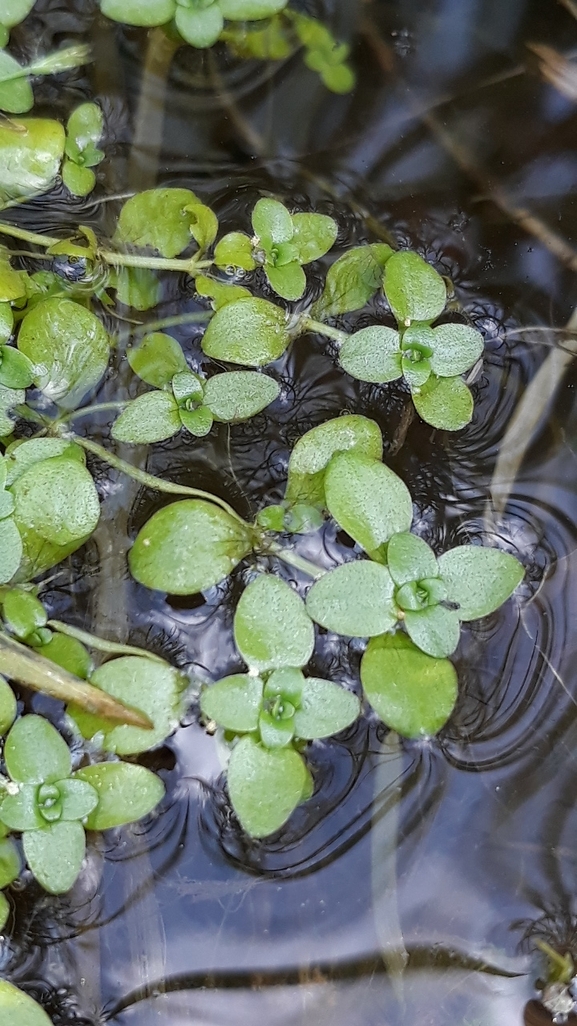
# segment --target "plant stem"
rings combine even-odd
[[[129,404],[130,399],[100,403],[89,406],[64,414],[54,422],[60,424],[69,423],[73,420],[80,418],[84,416],[106,411],[123,409]]]
[[[213,315],[213,311],[204,311],[199,313],[193,313],[176,315],[155,321],[151,321],[144,323],[139,323],[138,327],[134,328],[133,334],[147,333],[161,330],[165,328],[170,327],[196,323],[204,323],[210,320]]]
[[[27,230],[18,226],[0,222],[0,233],[7,236],[38,245],[45,248],[55,245],[62,240],[52,236],[38,234]]]
[[[106,693],[76,677],[36,652],[27,648],[0,631],[0,669],[2,673],[31,689],[61,701],[77,705],[92,714],[119,722],[147,729],[153,728],[150,719],[142,712],[129,708]]]
[[[71,637],[92,648],[109,654],[130,655],[139,656],[162,664],[166,663],[161,657],[135,646],[127,645],[106,640],[90,633],[58,620],[48,620],[48,626],[59,633]]]
[[[294,549],[282,546],[275,542],[270,542],[260,550],[265,555],[272,554],[287,564],[299,570],[308,576],[316,580],[326,573],[327,571],[308,560],[298,555]]]
[[[302,332],[307,331],[311,331],[325,336],[335,341],[338,345],[342,345],[351,337],[348,333],[327,325],[310,317],[304,316],[301,322],[301,326]]]
[[[226,501],[211,493],[191,487],[177,484],[157,477],[139,469],[112,453],[97,443],[71,432],[63,434],[88,451],[92,453],[116,469],[126,474],[146,487],[170,494],[204,499],[218,506],[246,528],[250,528],[247,523]]]

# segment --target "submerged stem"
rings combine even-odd
[[[309,331],[323,335],[333,340],[339,345],[343,344],[351,337],[348,333],[327,325],[322,322],[306,316],[301,321],[302,332]]]
[[[47,625],[58,633],[74,638],[83,644],[96,650],[111,654],[126,655],[134,655],[149,659],[152,661],[164,664],[165,660],[153,653],[135,646],[118,643],[101,638],[89,632],[57,620],[49,620]]]
[[[298,555],[294,549],[282,546],[275,542],[269,542],[261,550],[265,555],[270,554],[275,556],[296,569],[297,569],[316,580],[327,572],[325,569]]]

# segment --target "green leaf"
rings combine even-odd
[[[447,430],[459,430],[468,424],[472,418],[474,406],[472,394],[461,377],[439,378],[432,374],[425,384],[418,391],[413,391],[412,396],[415,408],[423,420],[434,427]]]
[[[80,197],[84,197],[90,194],[93,190],[96,184],[96,175],[89,167],[80,166],[67,158],[63,162],[61,174],[64,184],[72,195]]]
[[[25,638],[39,627],[45,627],[48,617],[44,606],[32,592],[18,588],[12,589],[5,593],[2,599],[3,618],[10,631],[20,638]]]
[[[75,778],[68,778],[58,782],[57,786],[60,793],[61,808],[61,821],[68,821],[83,820],[97,807],[99,799],[97,791],[85,781]]]
[[[291,748],[267,749],[248,735],[240,740],[231,753],[227,775],[228,790],[234,810],[243,828],[253,837],[263,837],[273,833],[285,823],[300,802],[307,780],[307,771],[301,756]]]
[[[132,444],[146,444],[160,441],[170,438],[180,430],[181,426],[177,402],[168,392],[160,391],[146,392],[130,403],[113,424],[111,435],[114,439]]]
[[[0,346],[0,383],[5,386],[15,389],[20,389],[29,387],[32,383],[34,379],[34,369],[29,359],[16,349],[8,345]]]
[[[483,354],[484,346],[483,336],[473,328],[465,325],[451,323],[442,325],[433,330],[431,365],[432,370],[438,377],[451,377],[459,375],[470,369]]]
[[[236,645],[242,657],[251,669],[256,669],[260,672],[283,667],[302,667],[310,660],[314,646],[314,627],[299,596],[291,587],[278,577],[263,574],[253,580],[243,593],[238,604],[234,619],[234,633]]]
[[[265,273],[270,285],[277,294],[288,301],[295,301],[303,296],[306,286],[306,276],[300,265],[296,260],[280,266],[275,266],[269,263],[265,264]]]
[[[421,652],[405,634],[399,633],[371,639],[361,661],[361,680],[367,699],[378,715],[389,728],[406,737],[430,736],[436,734],[447,721],[454,707],[457,696],[457,675],[451,663],[445,659],[436,659]]]
[[[278,716],[274,715],[265,709],[260,715],[259,720],[259,730],[260,740],[263,746],[268,749],[278,749],[285,748],[290,745],[294,737],[294,711],[291,704],[288,713],[283,716]]]
[[[433,551],[424,540],[407,532],[403,532],[392,535],[387,548],[387,564],[392,577],[397,586],[401,586],[408,582],[437,577],[439,573],[437,561]]]
[[[12,839],[6,838],[0,840],[0,888],[6,887],[19,877],[21,867],[21,861],[17,846]],[[2,1011],[1,994],[0,995],[0,1012]]]
[[[41,1007],[29,996],[5,980],[0,980],[0,1011],[7,1022],[14,1026],[52,1026],[51,1021]]]
[[[190,221],[190,232],[201,250],[205,250],[214,242],[218,229],[218,220],[212,209],[205,205],[197,202],[186,208]]]
[[[13,407],[25,403],[25,394],[24,390],[8,388],[0,383],[0,438],[12,433],[14,426],[13,421],[9,414]]]
[[[284,667],[286,668],[277,669],[272,672],[267,681],[264,690],[264,696],[265,700],[276,699],[279,695],[287,702],[289,702],[297,709],[301,703],[303,689],[305,682],[305,678],[301,670],[293,667]]]
[[[218,39],[224,25],[224,19],[218,4],[214,2],[208,6],[202,7],[186,8],[177,3],[175,19],[176,27],[184,39],[192,46],[199,48],[211,47]]]
[[[289,34],[290,30],[280,17],[273,17],[264,27],[252,28],[242,25],[228,25],[220,38],[225,41],[234,55],[242,59],[256,58],[260,60],[282,60],[291,56],[294,50]]]
[[[68,747],[56,729],[44,718],[34,714],[24,716],[13,725],[5,741],[4,756],[9,774],[14,781],[25,783],[51,783],[68,776],[71,770],[71,757]]]
[[[121,23],[145,27],[151,27],[166,24],[174,17],[176,6],[175,0],[100,0],[101,11],[106,16]]]
[[[291,453],[288,468],[288,478],[285,499],[291,505],[298,503],[325,506],[324,482],[326,469],[332,457],[338,452],[351,451],[362,453],[375,459],[380,459],[382,455],[382,437],[380,429],[374,421],[358,415],[345,415],[328,421],[310,430],[297,441]]]
[[[47,892],[54,894],[66,893],[73,886],[80,872],[85,853],[85,835],[83,826],[77,821],[67,822],[59,821],[46,826],[42,829],[23,833],[23,848],[27,863],[36,879]]]
[[[187,370],[186,360],[180,344],[173,337],[161,332],[154,332],[145,336],[138,345],[127,350],[127,359],[132,370],[146,383],[156,388],[161,388],[170,383],[174,375]]]
[[[35,366],[35,382],[46,397],[68,409],[76,408],[86,393],[97,385],[107,368],[110,348],[110,339],[101,322],[91,311],[68,299],[50,298],[40,303],[24,317],[18,337],[18,348]]]
[[[328,737],[345,729],[356,720],[360,712],[360,702],[356,696],[342,687],[327,680],[309,676],[305,681],[303,688],[300,707],[296,712],[294,718],[296,736],[306,740]]]
[[[148,587],[180,595],[194,594],[223,580],[252,549],[253,541],[249,528],[212,503],[201,500],[183,500],[171,504],[156,512],[139,532],[129,556],[130,570],[137,581]]]
[[[0,821],[11,830],[22,831],[41,829],[45,826],[45,822],[39,810],[37,799],[39,786],[31,784],[21,784],[17,793],[4,795],[0,807]]]
[[[87,679],[92,668],[92,660],[88,651],[83,644],[76,639],[62,634],[54,633],[51,638],[40,650],[43,656],[81,679]]]
[[[15,501],[15,521],[19,528],[25,527],[49,542],[62,546],[80,542],[90,536],[98,523],[100,512],[98,496],[91,475],[80,462],[64,455],[51,458],[35,464],[17,479],[11,488]]]
[[[325,574],[313,585],[307,596],[306,607],[309,614],[320,625],[336,633],[351,637],[369,637],[378,635],[392,629],[397,622],[396,608],[393,600],[394,584],[388,569],[378,563],[362,560],[344,564]]]
[[[243,733],[257,730],[263,694],[263,683],[262,678],[245,674],[236,674],[225,678],[213,684],[203,688],[200,700],[200,708],[204,717],[214,721],[227,730]]]
[[[255,269],[257,265],[253,255],[253,248],[252,241],[246,233],[233,232],[224,236],[218,243],[214,252],[214,262],[217,267],[225,269],[230,267],[250,271]]]
[[[34,103],[34,98],[32,88],[28,79],[27,71],[9,54],[4,50],[0,50],[0,109],[9,113],[20,114],[29,111]]]
[[[14,318],[11,306],[8,302],[0,302],[0,341],[4,343],[9,341],[13,333],[14,323]]]
[[[248,289],[241,286],[221,281],[202,275],[198,275],[195,279],[195,289],[199,296],[208,297],[212,300],[213,309],[217,310],[226,305],[240,299],[251,298],[251,294]]]
[[[25,272],[14,270],[10,263],[10,252],[0,245],[0,300],[3,305],[3,319],[5,324],[6,317],[4,304],[7,304],[15,300],[21,299],[27,295],[27,284],[29,280]],[[12,332],[13,320],[13,316],[10,306],[10,329]],[[1,134],[1,123],[0,125],[0,136]]]
[[[345,63],[334,65],[324,65],[320,70],[321,79],[326,87],[331,91],[337,94],[346,94],[352,91],[355,85],[356,79],[354,71]]]
[[[286,207],[276,199],[262,198],[256,203],[252,215],[252,224],[255,235],[259,238],[265,250],[272,244],[288,242],[292,239],[294,230],[292,218]]]
[[[0,123],[0,202],[19,200],[47,191],[54,183],[59,172],[64,152],[65,138],[64,128],[58,121],[47,119],[29,119],[15,120],[11,119]],[[3,296],[0,287],[0,299],[10,298]]]
[[[382,383],[394,380],[402,376],[399,333],[385,326],[375,325],[360,330],[351,336],[342,346],[339,353],[339,362],[345,371],[356,379],[376,383]]]
[[[0,931],[3,931],[8,921],[10,914],[10,906],[4,894],[5,893],[0,893]],[[7,42],[8,40],[8,32],[0,25],[0,40]],[[0,988],[0,1009],[4,1008],[3,1001],[3,993]]]
[[[322,318],[335,316],[363,308],[381,286],[382,282],[383,268],[393,252],[389,245],[381,243],[352,248],[332,265],[327,274],[324,292],[312,309],[312,316]]]
[[[13,518],[0,519],[0,584],[7,584],[14,576],[19,568],[23,552],[22,539]]]
[[[68,710],[85,738],[91,738],[100,733],[104,735],[101,743],[103,750],[122,755],[129,755],[149,750],[162,742],[176,727],[183,712],[182,695],[188,681],[169,665],[138,656],[124,656],[110,660],[99,667],[91,676],[90,683],[127,705],[145,713],[153,723],[153,730],[126,725],[116,725],[106,720],[89,714],[71,705]]]
[[[109,762],[91,765],[77,771],[73,777],[84,780],[97,790],[99,798],[98,807],[89,815],[85,827],[90,830],[104,830],[134,822],[149,814],[161,800],[164,795],[164,785],[158,776],[140,765],[121,762]]]
[[[288,0],[219,0],[219,5],[223,15],[226,19],[242,21],[247,20],[260,20],[271,16],[284,9],[287,5]]]
[[[122,207],[113,241],[117,245],[124,246],[131,245],[140,248],[150,247],[166,258],[174,258],[184,250],[191,242],[191,209],[200,202],[192,191],[179,188],[159,188],[144,191],[129,199]]]
[[[385,267],[384,284],[384,291],[393,313],[399,323],[407,326],[414,321],[431,321],[440,315],[446,305],[446,287],[443,278],[419,254],[409,251],[402,251],[393,254]]]
[[[204,380],[198,375],[188,370],[180,372],[172,379],[172,391],[175,399],[179,402],[190,398],[199,402],[203,400],[204,394]]]
[[[37,0],[3,0],[2,15],[2,25],[11,28],[21,23],[28,15],[34,6]],[[18,1022],[15,1026],[21,1026]]]
[[[153,271],[147,268],[136,268],[120,267],[116,269],[111,269],[109,273],[109,285],[116,289],[118,301],[138,311],[143,312],[155,307],[161,301],[162,289],[160,282]]]
[[[198,437],[203,437],[211,430],[213,423],[213,416],[210,410],[205,406],[201,406],[193,410],[179,409],[179,415],[182,426],[192,434]]]
[[[514,556],[496,549],[474,545],[467,545],[454,548],[442,555],[438,560],[439,572],[448,589],[448,598],[459,605],[458,616],[463,621],[473,620],[487,615],[500,607],[513,593],[524,577],[524,567]]]
[[[17,710],[17,705],[15,696],[13,691],[3,676],[0,675],[0,735],[5,735],[16,718]]]
[[[331,515],[344,530],[369,554],[377,552],[396,532],[409,530],[412,519],[412,501],[409,491],[398,476],[378,460],[356,453],[349,453],[335,455],[329,464],[325,479],[325,491],[327,507]]]
[[[408,633],[413,642],[424,652],[431,656],[441,658],[451,655],[457,647],[459,641],[460,631],[459,613],[440,604],[428,606],[417,611],[406,610],[404,614],[404,622]]]
[[[35,464],[52,457],[65,455],[68,459],[75,459],[83,465],[85,461],[84,452],[80,446],[64,438],[51,438],[48,437],[14,441],[6,450],[7,464],[7,476],[6,483],[9,487],[27,470]]]
[[[284,311],[268,301],[257,298],[250,298],[228,304],[217,311],[208,326],[202,340],[202,350],[212,359],[258,367],[272,362],[280,357],[286,349],[290,340],[286,317]]]
[[[292,215],[293,231],[292,243],[297,246],[299,263],[305,265],[321,257],[329,251],[336,241],[338,230],[337,225],[333,218],[325,215],[312,213],[299,213]]]
[[[104,121],[101,108],[95,103],[89,102],[77,106],[68,119],[67,126],[67,133],[81,151],[85,150],[88,145],[97,143],[103,134]]]
[[[240,371],[215,375],[207,381],[204,396],[204,402],[216,419],[225,422],[241,421],[251,418],[260,412],[277,398],[280,392],[280,386],[275,380],[263,374],[247,371]]]

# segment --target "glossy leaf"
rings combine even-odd
[[[229,303],[234,302],[240,299],[251,298],[251,293],[244,287],[202,275],[198,275],[195,279],[195,286],[197,293],[201,296],[211,298],[213,308],[217,310]]]
[[[259,716],[263,695],[263,682],[261,678],[245,674],[234,674],[203,688],[200,700],[201,712],[206,719],[213,720],[227,730],[241,733],[255,731],[258,726]]]
[[[21,589],[11,589],[2,597],[2,610],[4,620],[10,631],[20,638],[25,638],[39,627],[44,627],[47,622],[47,614],[43,605],[32,592]]]
[[[146,444],[161,441],[171,437],[179,431],[181,426],[177,403],[172,395],[167,392],[157,390],[145,393],[130,403],[117,419],[112,428],[112,437],[119,441],[134,444]]]
[[[263,198],[257,201],[252,214],[252,224],[255,234],[266,246],[291,241],[293,234],[293,222],[290,214],[286,207],[278,201],[270,198]]]
[[[314,317],[331,317],[361,309],[365,306],[381,286],[384,266],[394,251],[389,246],[381,242],[367,246],[355,247],[344,254],[332,265],[327,274],[324,291],[321,297],[314,306],[312,311]]]
[[[221,11],[226,19],[243,21],[246,20],[258,20],[270,17],[282,10],[287,6],[288,0],[218,0]]]
[[[214,504],[201,500],[183,500],[171,504],[156,512],[139,532],[129,556],[130,569],[136,580],[148,587],[174,594],[193,594],[214,585],[229,575],[237,564],[251,551],[253,542],[249,529]]]
[[[190,190],[178,188],[158,188],[144,191],[129,199],[122,207],[113,241],[118,245],[124,246],[131,245],[140,248],[151,248],[167,258],[174,258],[184,250],[191,243],[191,214],[189,209],[200,202]]]
[[[250,583],[240,598],[234,618],[234,633],[236,645],[242,657],[250,668],[262,671],[285,667],[302,667],[310,660],[314,646],[314,629],[303,602],[295,591],[279,577],[262,574]]]
[[[31,109],[34,103],[33,91],[26,72],[16,60],[4,50],[0,50],[0,110],[15,114],[25,113]]]
[[[387,564],[392,577],[397,586],[401,586],[410,581],[416,581],[426,578],[433,578],[439,576],[439,571],[435,554],[425,541],[413,534],[403,532],[392,535],[387,548]]]
[[[19,877],[21,867],[21,861],[17,846],[13,840],[9,838],[0,839],[0,889],[6,887]],[[2,1011],[1,996],[0,998],[0,1012]]]
[[[67,126],[67,134],[81,151],[86,149],[90,143],[96,144],[103,134],[104,122],[101,108],[96,103],[88,102],[81,104],[75,108],[68,119]]]
[[[397,622],[396,608],[393,600],[394,584],[388,569],[380,564],[365,559],[344,564],[321,576],[309,591],[305,606],[312,619],[327,629],[349,637],[369,637],[378,635],[392,629]]]
[[[302,692],[301,703],[294,716],[295,732],[298,737],[306,740],[331,736],[349,727],[357,718],[360,712],[360,703],[356,696],[342,687],[327,680],[309,676],[305,681]]]
[[[190,232],[197,243],[201,252],[210,246],[216,237],[218,229],[218,220],[212,209],[205,205],[197,202],[186,208],[190,223]]]
[[[19,528],[25,527],[47,541],[62,546],[78,543],[91,535],[99,520],[100,510],[98,495],[91,476],[82,463],[63,455],[54,457],[33,465],[15,481],[11,488],[15,499],[15,521]]]
[[[327,507],[331,515],[344,530],[370,554],[375,553],[398,531],[408,531],[412,520],[412,503],[410,493],[399,477],[381,462],[364,455],[349,452],[335,455],[329,464],[325,479],[325,490]]]
[[[384,280],[384,291],[393,313],[400,324],[407,325],[414,321],[431,321],[440,315],[446,305],[446,287],[443,278],[419,254],[409,251],[401,251],[393,254],[386,264]]]
[[[20,389],[29,387],[32,383],[34,379],[34,369],[30,360],[16,349],[11,346],[5,345],[0,347],[0,383],[5,386],[15,389]]]
[[[433,373],[440,377],[453,377],[464,373],[470,369],[483,354],[484,346],[484,340],[482,334],[469,326],[460,324],[450,323],[436,327],[433,331],[433,351],[430,362]]]
[[[524,569],[521,563],[513,556],[498,549],[473,545],[468,545],[451,549],[438,559],[439,571],[447,587],[449,599],[459,605],[458,614],[460,619],[464,621],[472,620],[485,616],[499,608],[513,593],[524,577]]]
[[[23,848],[27,863],[34,876],[45,890],[53,894],[65,893],[72,887],[80,872],[85,853],[85,835],[83,826],[77,821],[58,821],[40,830],[25,832],[23,836]]]
[[[72,195],[80,197],[84,197],[90,194],[93,190],[96,184],[96,175],[90,168],[81,166],[66,158],[63,163],[61,173],[64,184]]]
[[[18,348],[35,366],[35,382],[47,398],[69,409],[75,408],[87,392],[97,385],[107,368],[110,348],[110,339],[101,322],[91,311],[68,299],[49,298],[39,304],[24,317],[18,337]]]
[[[127,350],[127,358],[130,365],[135,374],[148,384],[156,388],[161,388],[169,383],[175,374],[188,370],[186,360],[180,344],[173,337],[161,332],[154,332],[145,336],[139,344]]]
[[[240,371],[215,375],[207,381],[203,401],[217,420],[227,422],[241,421],[253,417],[264,409],[277,398],[280,392],[280,386],[275,380],[263,374],[247,371]]]
[[[126,24],[147,27],[166,24],[174,17],[176,6],[175,0],[100,0],[101,13],[114,20]]]
[[[54,633],[49,641],[41,647],[40,651],[43,656],[81,679],[87,679],[92,668],[92,660],[88,651],[83,644],[76,639],[62,634]]]
[[[44,718],[33,713],[22,717],[13,725],[6,739],[4,751],[4,756],[8,772],[13,780],[24,783],[51,783],[67,777],[71,771],[71,757],[68,747],[56,729]]]
[[[58,121],[47,119],[27,119],[17,120],[12,119],[0,122],[0,201],[20,200],[47,191],[55,183],[64,153],[65,137],[64,128]]]
[[[292,215],[293,231],[292,242],[297,247],[298,255],[297,259],[300,264],[307,264],[321,257],[331,249],[337,239],[338,227],[333,218],[325,215],[313,213],[298,213]]]
[[[434,427],[447,430],[459,430],[468,424],[472,418],[474,405],[471,392],[461,377],[438,378],[432,375],[418,392],[413,391],[412,396],[415,408],[423,420]]]
[[[23,549],[20,533],[13,518],[0,519],[0,584],[6,584],[11,581],[18,570],[22,559]]]
[[[262,366],[272,362],[280,357],[286,349],[290,340],[285,313],[280,308],[265,300],[257,298],[250,298],[228,304],[217,311],[208,326],[202,340],[202,348],[206,355],[216,360],[252,366]]]
[[[76,771],[73,778],[86,781],[97,791],[99,799],[98,805],[85,822],[88,830],[103,830],[137,821],[151,812],[164,796],[164,785],[158,776],[140,765],[121,762],[109,762],[91,765]]]
[[[407,609],[404,614],[404,622],[408,633],[413,642],[425,653],[438,658],[443,658],[452,654],[458,646],[460,631],[460,625],[458,612],[443,605],[437,604],[428,606],[417,611]]]
[[[250,271],[255,269],[257,265],[253,255],[253,247],[251,239],[245,233],[233,232],[224,236],[215,247],[214,256],[214,262],[217,267],[225,269],[230,267]]]
[[[361,661],[361,680],[366,697],[373,708],[386,725],[405,737],[431,736],[437,733],[447,721],[454,707],[457,696],[457,676],[453,666],[447,659],[436,659],[421,652],[405,634],[399,633],[371,639]]]
[[[3,676],[0,675],[0,735],[5,735],[16,718],[17,710],[16,698],[12,689]]]
[[[291,748],[267,749],[249,736],[244,736],[232,750],[228,767],[227,780],[228,789],[234,810],[243,828],[253,837],[263,837],[273,833],[283,825],[300,802],[307,780],[307,771],[301,756]]]
[[[382,383],[394,380],[400,377],[402,372],[401,365],[400,340],[399,333],[386,326],[375,325],[360,330],[351,336],[342,346],[339,353],[339,361],[343,369],[353,377],[359,380],[376,383]]]
[[[52,1026],[51,1022],[44,1010],[30,997],[22,991],[5,980],[0,980],[0,1011],[10,1026]]]
[[[373,421],[359,415],[346,415],[328,421],[310,430],[298,440],[293,449],[289,461],[286,500],[291,505],[297,502],[305,502],[312,505],[325,506],[324,482],[325,472],[331,458],[338,452],[349,451],[359,452],[375,459],[380,459],[382,455],[382,436],[378,425]]]
[[[102,732],[102,750],[122,755],[129,755],[149,750],[162,742],[176,727],[183,712],[182,698],[186,680],[170,665],[138,656],[124,656],[107,661],[91,675],[90,683],[127,705],[146,713],[154,726],[152,730],[126,725],[116,725],[71,706],[68,710],[85,738],[92,738]]]

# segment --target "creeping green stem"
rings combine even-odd
[[[339,345],[344,344],[351,336],[345,332],[327,325],[310,317],[304,316],[300,323],[301,332],[309,331],[323,335],[333,340]]]
[[[284,547],[275,542],[268,542],[260,551],[266,555],[273,555],[282,560],[282,561],[316,580],[323,575],[327,571],[299,555],[292,548]]]
[[[58,620],[48,620],[48,626],[58,633],[71,637],[92,648],[109,654],[128,655],[134,655],[150,659],[151,661],[163,663],[165,662],[162,658],[146,650],[133,646],[109,641]]]

